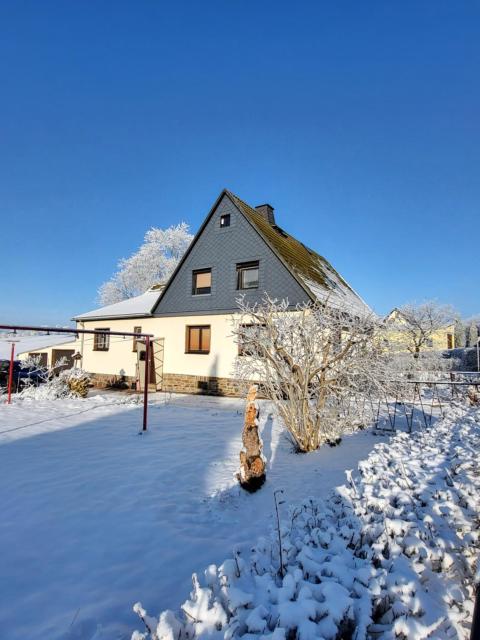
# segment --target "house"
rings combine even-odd
[[[62,360],[67,367],[72,367],[74,363],[73,357],[75,352],[75,337],[64,334],[46,333],[42,335],[28,335],[18,334],[12,335],[2,334],[0,337],[0,359],[10,359],[12,340],[15,344],[15,360],[24,360],[31,356],[36,358],[41,367],[56,367]]]
[[[422,351],[438,351],[455,348],[455,326],[453,321],[440,329],[435,330],[422,347]],[[401,325],[408,322],[399,308],[394,308],[384,319],[387,329],[387,334],[389,342],[401,348],[404,347],[407,351],[407,346],[404,334],[401,329]]]
[[[149,383],[157,389],[194,393],[204,392],[234,395],[238,392],[238,385],[233,377],[234,365],[239,349],[232,335],[232,321],[237,309],[237,297],[242,293],[250,303],[260,302],[266,291],[272,298],[287,299],[292,310],[300,303],[329,299],[329,303],[345,306],[359,313],[369,312],[368,306],[331,265],[327,260],[293,237],[277,224],[273,207],[268,204],[252,207],[225,189],[217,199],[173,274],[164,287],[151,289],[141,296],[78,315],[74,318],[78,328],[151,333],[154,337]],[[82,337],[79,345],[84,369],[93,373],[100,384],[108,383],[114,377],[123,376],[130,384],[142,377],[143,366],[139,366],[145,356],[144,347],[137,340],[95,335]]]

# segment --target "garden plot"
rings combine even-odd
[[[135,605],[144,630],[135,633],[131,640],[231,638],[283,640],[287,638],[337,640],[342,638],[390,640],[469,639],[473,608],[475,575],[478,576],[480,487],[478,452],[480,441],[480,409],[451,404],[444,418],[430,430],[396,434],[389,443],[379,444],[359,466],[360,477],[355,479],[348,473],[346,486],[339,487],[326,499],[306,497],[294,506],[282,508],[276,533],[259,537],[248,554],[235,552],[219,566],[208,565],[200,579],[194,574],[191,595],[178,610],[164,612],[157,618],[149,614],[140,602]]]
[[[127,397],[108,394],[81,400],[17,401],[11,406],[0,405],[0,557],[0,639],[5,640],[128,639],[139,624],[131,607],[138,599],[151,611],[177,607],[191,586],[191,574],[213,563],[218,564],[236,548],[245,554],[260,533],[268,536],[274,510],[273,491],[282,486],[287,502],[300,502],[307,496],[326,497],[332,488],[345,481],[345,470],[353,468],[382,440],[366,430],[344,438],[339,447],[326,447],[308,456],[292,454],[290,444],[268,413],[268,406],[261,405],[261,428],[267,460],[267,482],[259,493],[246,496],[236,485],[244,402],[232,399],[179,396],[157,396],[150,408],[149,434],[138,436],[142,407]]]

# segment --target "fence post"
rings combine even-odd
[[[479,586],[477,583],[475,586],[475,601],[470,634],[470,640],[480,640],[480,593]]]
[[[150,339],[147,335],[145,342],[145,368],[144,391],[144,396],[143,419],[143,432],[147,431],[148,407],[148,388],[150,373]]]
[[[10,365],[9,371],[8,386],[8,395],[7,404],[11,404],[11,396],[12,390],[13,376],[14,362],[15,344],[16,343],[12,342],[11,350]]]

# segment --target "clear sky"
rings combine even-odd
[[[379,314],[407,301],[431,298],[455,305],[464,316],[480,312],[479,278],[480,264],[480,4],[460,1],[332,1],[204,0],[164,2],[160,0],[100,1],[3,0],[0,4],[0,322],[63,323],[76,313],[94,308],[97,287],[113,273],[118,259],[136,250],[149,226],[164,227],[184,219],[195,231],[224,186],[252,204],[272,203],[280,225],[326,257]]]

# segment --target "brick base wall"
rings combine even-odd
[[[93,385],[98,388],[108,388],[113,386],[120,381],[121,377],[113,374],[107,374],[95,373],[91,375]],[[128,384],[129,388],[134,388],[136,380],[134,376],[124,376],[125,382]]]
[[[232,396],[234,397],[243,396],[245,392],[244,387],[240,382],[234,379],[205,376],[197,376],[181,374],[170,374],[166,373],[163,377],[163,381],[162,390],[167,391],[181,393],[198,394],[224,396]]]
[[[162,391],[180,393],[210,395],[237,397],[243,397],[246,392],[245,385],[235,379],[206,376],[197,376],[181,374],[171,374],[165,373],[163,377]],[[116,382],[120,380],[120,376],[109,374],[96,373],[92,374],[92,382],[96,388],[106,388],[111,387]],[[131,376],[125,376],[125,380],[130,388],[134,388],[135,382],[135,378]]]

